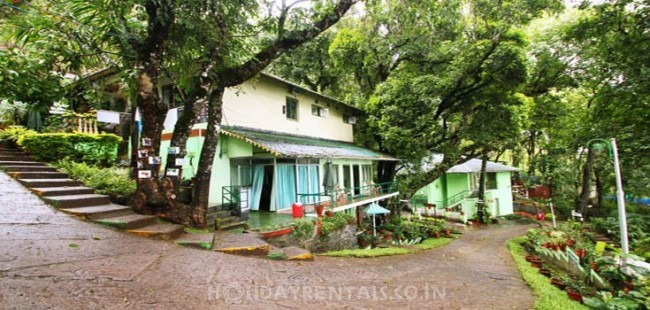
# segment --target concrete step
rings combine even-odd
[[[63,179],[68,178],[68,175],[64,173],[60,172],[8,172],[7,174],[16,179]]]
[[[231,211],[229,210],[222,210],[218,211],[210,212],[209,211],[208,216],[213,216],[216,218],[222,218],[231,217]]]
[[[131,207],[113,204],[108,204],[104,205],[93,206],[85,207],[71,208],[59,209],[62,211],[71,214],[87,218],[93,220],[104,219],[113,217],[117,217],[135,214],[131,208]]]
[[[92,189],[87,187],[81,186],[65,186],[61,187],[48,187],[30,188],[30,190],[39,196],[44,197],[58,196],[69,195],[75,195],[90,194],[94,193]]]
[[[94,221],[103,225],[113,227],[124,230],[132,229],[149,225],[155,223],[157,217],[153,215],[142,215],[133,213],[135,214],[114,217],[95,219]]]
[[[241,234],[219,233],[215,233],[214,237],[212,250],[230,254],[250,256],[266,256],[269,251],[269,244],[256,237],[256,234],[245,233]]]
[[[2,170],[6,171],[7,172],[56,172],[58,171],[55,167],[43,166],[18,165],[9,165],[5,166],[2,166]]]
[[[182,235],[177,239],[175,241],[176,244],[181,246],[201,249],[205,249],[209,250],[212,248],[212,244],[214,236],[210,233],[206,234],[199,234],[187,233]]]
[[[287,260],[309,261],[315,260],[314,259],[314,257],[312,253],[304,249],[297,247],[293,246],[288,247],[282,248],[282,252],[284,253]]]
[[[155,223],[136,228],[128,229],[126,231],[137,235],[149,238],[161,240],[170,240],[178,238],[182,234],[184,230],[182,225],[173,224],[169,223]]]
[[[218,229],[215,228],[215,230],[219,230],[223,231],[237,229],[242,227],[247,223],[244,221],[235,221],[237,222],[233,222],[221,225],[222,226]]]
[[[59,178],[55,179],[19,179],[17,180],[26,187],[36,187],[40,188],[51,187],[78,186],[80,186],[82,183],[78,181],[66,178]]]
[[[46,167],[48,166],[44,163],[36,161],[32,161],[27,160],[23,161],[0,161],[0,166],[10,166],[14,165],[27,166],[35,166]]]
[[[49,197],[42,197],[43,200],[48,203],[57,208],[71,208],[92,206],[96,206],[100,205],[111,204],[108,195],[88,194],[83,194],[81,195],[55,196]]]
[[[3,154],[5,155],[0,155],[0,161],[32,161],[32,159],[28,156],[24,154]]]

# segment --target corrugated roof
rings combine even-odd
[[[270,153],[276,156],[294,158],[342,158],[359,159],[382,160],[394,161],[398,159],[391,156],[357,146],[351,143],[340,141],[321,139],[276,132],[262,131],[247,128],[223,126],[221,132],[227,136],[245,141]]]
[[[464,163],[454,166],[447,171],[447,173],[481,173],[482,160],[478,159],[471,159]],[[486,166],[486,172],[513,172],[520,170],[517,168],[493,162],[487,161]]]

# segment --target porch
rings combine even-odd
[[[297,194],[297,201],[303,203],[303,215],[309,217],[317,217],[315,209],[317,205],[322,205],[326,211],[339,212],[355,208],[356,207],[366,205],[375,202],[385,200],[398,195],[398,193],[395,182],[386,182],[384,183],[376,183],[358,187],[335,190],[330,192],[326,192],[311,194],[305,194],[303,193]],[[292,209],[283,209],[276,212],[280,214],[292,214]]]

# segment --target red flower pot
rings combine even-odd
[[[551,283],[555,286],[562,290],[565,290],[566,286],[566,283],[563,281],[559,279],[553,278],[551,278]]]
[[[539,269],[539,273],[545,276],[550,278],[551,276],[551,271],[549,269],[541,268]]]
[[[566,288],[566,291],[569,297],[569,298],[582,304],[583,302],[583,297],[580,293],[576,292],[569,288]]]
[[[531,261],[531,265],[536,268],[541,268],[542,266],[542,262],[541,260],[537,260],[535,261]]]
[[[316,212],[318,217],[322,217],[323,213],[324,207],[323,205],[316,205],[315,208]]]
[[[584,249],[577,249],[576,251],[576,255],[580,258],[585,257],[587,255],[588,251]]]
[[[278,230],[265,232],[261,232],[259,233],[260,237],[265,238],[269,238],[276,237],[284,235],[291,233],[291,227],[287,227]]]

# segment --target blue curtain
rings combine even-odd
[[[261,194],[263,185],[264,173],[264,165],[255,165],[253,172],[252,191],[250,199],[250,208],[255,211],[259,209]]]
[[[300,165],[298,167],[297,165],[298,173],[298,189],[297,193],[300,194],[310,194],[309,186],[308,182],[309,178],[308,172],[308,166]],[[311,201],[308,196],[299,196],[299,201],[306,204],[311,202]]]
[[[276,198],[277,204],[276,209],[279,210],[283,209],[290,208],[293,203],[296,202],[296,186],[295,165],[276,165]]]
[[[318,165],[313,165],[309,166],[310,177],[309,190],[311,194],[316,194],[320,192],[319,180],[318,171]],[[309,202],[314,203],[317,201],[320,201],[320,197],[316,196],[312,196],[312,201]]]

